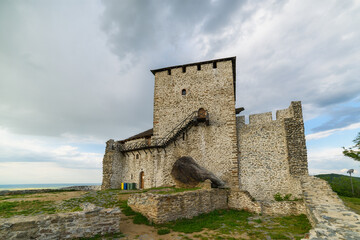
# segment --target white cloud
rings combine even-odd
[[[320,148],[318,149],[309,149],[308,154],[309,174],[313,175],[320,174],[326,174],[333,173],[342,174],[346,174],[346,171],[350,169],[354,169],[355,176],[359,176],[360,163],[344,156],[342,153],[342,148]]]
[[[103,153],[81,151],[78,147],[66,144],[67,139],[55,138],[54,137],[28,136],[14,134],[3,128],[0,128],[0,162],[9,162],[13,161],[22,162],[54,162],[60,166],[70,168],[85,168],[83,169],[94,168],[100,170],[102,161]]]
[[[76,169],[66,168],[62,167],[55,163],[49,162],[0,162],[0,184],[22,184],[27,183],[31,184],[44,183],[101,183],[102,179],[101,171],[97,169]]]
[[[345,127],[328,130],[315,133],[306,135],[306,140],[311,140],[324,138],[329,136],[337,132],[348,130],[351,130],[360,128],[360,123],[354,123]]]

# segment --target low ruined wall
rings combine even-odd
[[[105,234],[119,231],[120,217],[121,210],[117,209],[105,209],[96,207],[92,204],[85,207],[85,210],[81,212],[61,213],[50,215],[28,216],[18,216],[7,219],[0,219],[0,239],[70,239],[84,237],[90,237],[99,234]]]
[[[141,213],[154,223],[162,223],[182,218],[189,218],[218,209],[224,209],[228,208],[227,203],[227,190],[221,189],[200,189],[202,190],[189,191],[173,194],[156,194],[150,193],[134,194],[129,197],[128,204],[133,210]]]
[[[259,213],[267,215],[293,215],[306,214],[306,209],[304,201],[301,200],[297,201],[257,201],[253,198],[251,196],[247,191],[230,191],[228,197],[228,204],[230,209],[245,210],[251,212]]]
[[[233,190],[229,192],[228,197],[228,206],[230,209],[243,210],[256,213],[261,213],[261,207],[259,203],[260,202],[255,201],[249,193],[250,192],[244,191],[240,191]]]

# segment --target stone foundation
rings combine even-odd
[[[200,189],[202,190],[191,191],[174,194],[160,194],[150,193],[134,194],[129,197],[128,204],[134,211],[139,212],[145,216],[151,221],[155,223],[162,223],[182,218],[189,218],[218,209],[227,209],[244,210],[256,213],[261,213],[267,215],[293,215],[306,214],[306,209],[303,201],[283,201],[279,202],[273,201],[256,201],[247,191],[237,191],[221,189]]]
[[[227,190],[223,189],[200,189],[202,190],[188,191],[180,193],[170,194],[158,194],[150,193],[134,194],[129,197],[128,204],[133,210],[139,212],[145,216],[151,221],[158,224],[182,218],[189,218],[218,209],[227,209]]]
[[[106,209],[95,207],[95,205],[90,204],[85,206],[85,210],[81,212],[61,213],[50,215],[28,216],[18,216],[7,219],[0,219],[0,239],[70,239],[84,237],[91,237],[97,234],[103,234],[119,232],[120,216],[121,211],[117,208],[113,209]]]

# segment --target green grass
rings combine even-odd
[[[355,197],[360,198],[360,178],[358,177],[352,177],[352,179],[354,190],[354,196],[352,193],[350,177],[348,176],[336,174],[320,174],[322,175],[317,175],[315,176],[325,180],[329,183],[332,188],[334,192],[341,196],[351,197]]]
[[[355,212],[359,214],[360,214],[360,198],[355,198],[340,196],[340,197],[343,201],[346,206],[350,208]]]
[[[0,202],[0,217],[8,218],[17,215],[26,215],[47,214],[52,214],[56,212],[56,208],[54,205],[54,201],[41,201],[35,200],[37,201],[17,201],[11,202],[3,201],[5,202]]]
[[[165,227],[174,231],[179,232],[188,233],[199,232],[206,228],[207,229],[214,230],[219,228],[225,225],[229,227],[238,226],[242,226],[246,227],[248,225],[246,219],[250,216],[252,216],[252,214],[248,212],[244,211],[228,210],[217,210],[206,214],[202,214],[191,219],[182,219],[165,224],[160,225],[161,227]]]
[[[108,208],[119,207],[123,203],[118,200],[118,194],[121,190],[109,190],[105,191],[92,191],[87,193],[80,197],[71,199],[65,200],[58,204],[55,203],[55,201],[41,201],[37,200],[33,201],[15,201],[11,202],[7,201],[0,201],[0,217],[8,218],[17,215],[31,215],[48,214],[52,214],[60,212],[69,212],[80,211],[82,210],[81,205],[83,203],[92,203],[98,206]],[[11,198],[26,198],[26,196],[22,195],[12,195]]]
[[[170,230],[168,229],[160,229],[157,231],[158,235],[164,235],[170,233]]]

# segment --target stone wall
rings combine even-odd
[[[61,213],[50,215],[28,216],[18,216],[7,219],[0,219],[0,239],[62,239],[70,239],[84,237],[91,237],[97,234],[103,234],[119,232],[120,216],[121,211],[118,209],[108,209],[98,208],[93,205],[88,205],[85,210],[81,212]]]
[[[106,147],[105,154],[103,160],[103,177],[101,189],[118,189],[121,187],[121,183],[123,178],[122,170],[127,167],[127,162],[124,155],[120,152],[119,147],[119,143],[111,139],[111,140],[107,141],[106,143]]]
[[[303,121],[302,112],[301,102],[292,102],[289,109],[293,112],[293,117],[288,118],[284,118],[285,129],[286,133],[286,137],[288,152],[288,158],[291,176],[303,176],[308,175],[308,167],[307,156],[306,143],[304,131],[304,125]]]
[[[200,189],[202,190],[189,191],[173,194],[168,194],[144,193],[131,195],[128,200],[128,204],[134,211],[139,212],[148,218],[151,222],[158,223],[163,223],[183,218],[189,218],[218,209],[227,209],[244,210],[260,214],[271,215],[293,215],[306,214],[305,204],[303,200],[295,201],[283,201],[279,202],[273,201],[256,201],[247,191],[218,189]]]
[[[267,215],[293,215],[306,214],[305,204],[303,200],[293,201],[257,201],[246,191],[239,191],[241,190],[235,191],[233,190],[229,192],[228,199],[228,205],[230,209],[241,210],[245,210],[250,212],[259,213]]]
[[[200,189],[202,190],[188,191],[180,193],[170,194],[158,194],[150,193],[134,194],[129,197],[128,204],[133,210],[141,213],[154,223],[162,223],[175,220],[181,218],[191,218],[201,214],[210,212],[216,209],[227,209],[227,191],[223,189]]]
[[[307,169],[306,150],[301,111],[301,102],[292,102],[289,108],[277,111],[277,119],[273,121],[271,112],[267,113],[251,115],[249,117],[249,124],[245,124],[245,117],[241,116],[237,117],[237,126],[239,154],[239,169],[240,189],[248,192],[257,200],[273,200],[273,197],[277,192],[283,195],[290,194],[294,197],[301,198],[301,188],[300,181],[295,177],[300,175],[307,174]]]

